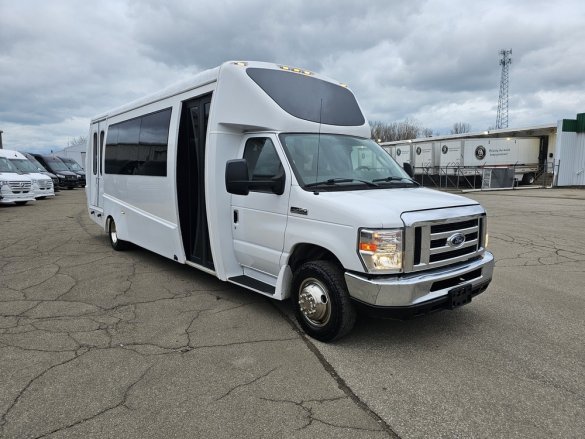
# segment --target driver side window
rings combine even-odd
[[[273,143],[270,138],[249,138],[246,143],[243,158],[247,160],[249,176],[251,180],[268,180],[279,176],[283,173],[283,168]]]

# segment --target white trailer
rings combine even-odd
[[[432,141],[428,142],[420,142],[412,145],[411,148],[413,160],[411,164],[413,165],[415,174],[434,175],[436,166],[434,150]]]
[[[536,179],[539,168],[540,139],[536,138],[492,138],[488,139],[465,139],[462,154],[462,166],[467,167],[479,166],[486,167],[502,167],[513,168],[515,180],[520,181],[525,184],[532,184]]]
[[[100,115],[91,121],[87,157],[87,196],[89,217],[107,231],[113,249],[122,250],[129,242],[279,301],[291,297],[297,319],[308,335],[327,342],[348,333],[354,323],[356,306],[391,316],[408,317],[463,305],[487,288],[493,273],[494,258],[487,250],[487,223],[485,211],[476,201],[419,187],[381,147],[369,139],[371,130],[352,92],[345,85],[309,71],[288,66],[255,62],[229,62],[156,94]]]

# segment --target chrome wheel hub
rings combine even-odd
[[[331,314],[331,308],[328,291],[326,287],[316,279],[310,278],[301,283],[298,303],[302,314],[311,324],[318,326],[323,326],[328,322]]]

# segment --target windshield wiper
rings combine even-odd
[[[405,177],[387,176],[389,177],[375,179],[371,181],[374,182],[386,182],[397,181],[401,181],[405,180],[418,186],[419,186],[419,183],[410,178]]]
[[[343,183],[358,182],[365,184],[369,187],[376,187],[380,186],[373,182],[365,180],[350,178],[334,178],[321,181],[306,184],[305,187],[312,187],[324,185],[334,185],[339,183]]]

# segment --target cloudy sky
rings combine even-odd
[[[463,1],[459,0],[123,0],[91,2],[79,0],[0,0],[0,123],[5,148],[24,150],[61,149],[73,138],[87,135],[89,118],[227,60],[244,59],[284,63],[313,70],[349,84],[369,119],[387,122],[413,120],[437,133],[447,133],[454,122],[468,122],[476,132],[495,125],[500,79],[499,50],[513,48],[509,90],[510,128],[550,123],[585,111],[585,4],[580,0]]]

